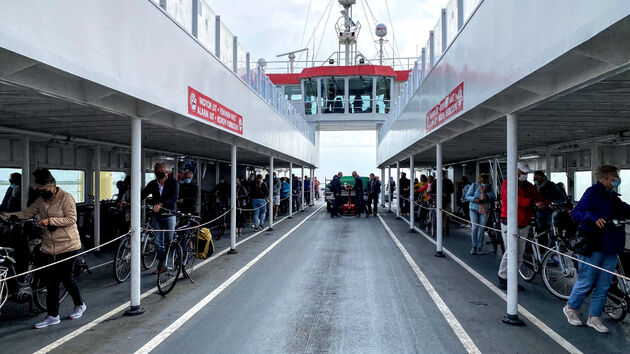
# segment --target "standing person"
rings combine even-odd
[[[300,196],[301,184],[298,178],[295,174],[293,174],[291,184],[292,182],[292,190],[293,196],[292,194],[293,201],[292,206],[293,204],[293,212],[300,210],[300,206],[299,203],[301,200]]]
[[[252,201],[252,207],[254,210],[254,231],[261,231],[264,227],[264,223],[265,219],[269,192],[266,184],[264,183],[262,175],[258,175],[253,185],[250,190],[249,194]]]
[[[0,205],[0,212],[18,212],[21,208],[21,174],[17,172],[10,174],[9,181],[10,185],[6,192],[1,204]]]
[[[518,242],[517,253],[517,268],[520,268],[523,261],[523,253],[525,248],[527,236],[530,228],[529,223],[534,213],[534,206],[541,208],[546,207],[546,203],[543,198],[532,184],[527,181],[527,177],[528,173],[532,172],[526,162],[521,161],[517,163],[518,173],[518,234],[520,237],[516,241]],[[503,242],[507,245],[508,232],[507,225],[507,214],[508,210],[507,197],[507,179],[502,182],[501,192],[502,206],[500,219]],[[498,287],[503,290],[507,290],[507,257],[508,253],[504,252],[498,272]],[[518,284],[518,290],[523,290],[522,286]]]
[[[319,201],[320,197],[320,181],[316,178],[318,177],[314,177],[313,185],[315,194],[315,200]]]
[[[158,267],[152,274],[156,274],[166,271],[166,267],[164,266],[165,246],[170,245],[173,235],[176,225],[176,217],[169,212],[176,210],[179,191],[179,186],[176,180],[169,177],[166,173],[166,169],[164,163],[159,162],[154,165],[154,174],[156,178],[148,183],[141,193],[141,201],[151,195],[153,206],[152,210],[154,214],[152,218],[152,228],[155,230],[170,230],[168,231],[154,231],[157,248]]]
[[[193,173],[188,169],[184,171],[184,178],[182,182],[179,187],[179,200],[178,198],[179,211],[183,213],[193,214],[197,214],[197,206],[198,190],[197,185],[192,183]]]
[[[73,274],[74,256],[81,250],[81,243],[77,223],[76,203],[72,195],[57,187],[55,179],[48,169],[38,169],[33,172],[35,191],[38,195],[32,205],[23,211],[7,214],[16,216],[21,219],[31,218],[36,215],[40,216],[39,225],[44,226],[44,233],[40,250],[42,264],[50,264],[63,259],[68,259],[44,269],[42,277],[46,282],[47,291],[46,295],[47,315],[43,321],[36,324],[33,327],[39,329],[60,323],[59,308],[59,296],[60,282],[65,287],[72,298],[74,305],[74,311],[69,315],[69,319],[79,319],[87,308],[82,298]]]
[[[410,180],[406,177],[406,173],[402,171],[401,176],[399,183],[399,205],[401,209],[401,214],[404,216],[408,216],[409,208],[409,200],[408,200],[410,193]]]
[[[379,197],[381,190],[381,184],[379,180],[375,176],[372,172],[370,175],[370,179],[368,183],[367,193],[368,193],[367,207],[368,211],[367,212],[376,216],[378,211],[378,203]]]
[[[484,227],[488,221],[492,204],[496,197],[490,182],[490,174],[481,174],[479,177],[477,182],[473,184],[467,189],[467,193],[464,197],[470,204],[470,220],[472,224],[471,233],[471,241],[472,247],[470,253],[472,255],[478,255],[482,254],[482,250],[485,232]]]
[[[304,195],[306,206],[310,205],[311,199],[311,181],[309,177],[308,176],[304,176],[304,185],[305,197]]]
[[[455,191],[454,187],[454,183],[447,177],[447,171],[443,170],[442,173],[442,187],[443,185],[442,194],[442,209],[449,212],[452,212],[452,195]],[[450,234],[450,225],[451,219],[450,214],[443,213],[443,219],[442,217],[444,232],[445,236]]]
[[[458,186],[459,192],[457,193],[458,203],[462,210],[464,219],[469,219],[470,202],[466,198],[468,190],[471,186],[471,184],[467,176],[463,175],[461,179]],[[470,226],[467,223],[466,226]]]
[[[236,179],[237,187],[236,185],[237,201],[237,214],[236,227],[237,237],[242,237],[242,231],[243,227],[246,217],[245,213],[242,209],[246,208],[248,203],[248,192],[244,185],[243,181],[239,178]]]
[[[548,180],[544,172],[540,170],[534,171],[534,183],[538,191],[547,202],[560,205],[565,205],[568,200],[566,193],[554,183]],[[553,211],[549,208],[536,210],[536,219],[539,230],[546,231],[547,237],[547,243],[550,248],[553,244],[552,233],[552,228],[553,224],[552,219]]]
[[[596,173],[597,183],[587,189],[578,203],[571,213],[571,217],[579,223],[578,240],[575,250],[579,259],[609,271],[615,272],[619,255],[625,250],[625,228],[621,226],[607,226],[607,221],[614,219],[623,219],[630,218],[630,205],[622,201],[616,191],[621,183],[619,176],[619,167],[612,165],[603,165],[598,168]],[[604,326],[600,318],[607,301],[607,293],[614,275],[597,269],[583,263],[579,263],[578,278],[573,288],[567,304],[563,309],[569,323],[578,326],[584,325],[579,317],[578,311],[584,301],[592,291],[588,320],[586,324],[601,333],[609,333],[608,328]]]
[[[339,217],[338,210],[339,212],[339,205],[342,189],[340,179],[343,175],[342,172],[338,172],[338,174],[334,176],[331,182],[330,186],[330,190],[333,195],[331,210],[331,218]]]
[[[364,202],[363,183],[361,178],[356,171],[352,171],[352,175],[354,178],[354,185],[352,189],[355,191],[355,196],[356,200],[355,207],[355,217],[360,217],[361,212],[365,209],[366,217],[369,217],[368,211],[365,207]]]
[[[273,220],[277,219],[280,206],[281,202],[281,188],[282,184],[281,180],[277,178],[275,171],[273,174],[273,195],[274,199],[273,212]]]
[[[289,198],[290,188],[289,179],[285,177],[281,178],[281,211],[282,215],[287,215],[288,213]]]

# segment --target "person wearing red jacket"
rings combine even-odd
[[[518,176],[519,180],[518,185],[518,233],[520,237],[518,240],[517,261],[517,268],[520,268],[523,261],[523,255],[529,230],[529,223],[535,212],[534,207],[544,208],[548,204],[545,200],[539,193],[534,185],[527,181],[527,177],[528,173],[532,172],[527,163],[520,161],[518,164]],[[500,218],[503,242],[507,245],[508,230],[507,225],[507,179],[502,182],[501,193],[502,206]],[[507,252],[504,252],[498,272],[498,287],[503,290],[507,290]],[[523,290],[522,286],[518,284],[518,290]]]

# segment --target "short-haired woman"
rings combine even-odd
[[[599,166],[596,173],[597,183],[587,189],[578,203],[571,213],[571,217],[580,223],[580,231],[589,236],[587,246],[577,254],[578,258],[583,261],[610,271],[616,271],[618,255],[623,252],[625,245],[625,232],[624,227],[607,226],[607,221],[614,219],[624,219],[630,217],[630,205],[622,201],[616,191],[621,182],[618,174],[619,168],[613,165]],[[589,317],[586,324],[601,333],[609,333],[608,328],[604,326],[600,318],[607,300],[607,293],[612,280],[612,274],[604,272],[583,263],[579,263],[579,274],[567,304],[563,309],[569,323],[576,326],[580,326],[584,323],[580,320],[578,310],[592,289],[592,295],[589,312]]]
[[[30,218],[36,215],[40,217],[39,223],[45,230],[42,241],[41,250],[43,264],[50,264],[63,259],[70,259],[49,267],[42,270],[42,277],[46,284],[47,290],[46,303],[48,315],[42,322],[35,324],[35,328],[43,328],[60,323],[59,308],[59,300],[60,282],[64,285],[73,300],[75,308],[68,318],[73,319],[79,319],[87,307],[81,297],[79,289],[74,279],[73,272],[74,258],[70,258],[76,255],[82,247],[77,226],[76,204],[72,195],[64,191],[56,185],[56,181],[48,169],[38,169],[33,173],[34,179],[34,186],[38,197],[30,207],[23,211],[9,214],[22,219]]]
[[[485,230],[484,227],[488,221],[490,213],[490,208],[496,197],[495,193],[490,182],[490,174],[482,174],[478,177],[478,181],[469,187],[466,194],[465,199],[470,202],[469,209],[470,220],[472,225],[471,230],[471,241],[472,247],[470,253],[472,255],[478,255],[482,254],[482,250]]]

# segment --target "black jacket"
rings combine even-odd
[[[381,182],[375,178],[368,182],[367,191],[368,195],[374,194],[379,195],[381,192]]]
[[[182,199],[183,201],[180,206],[180,211],[183,213],[192,213],[196,212],[196,209],[198,193],[197,185],[192,183],[183,183],[178,187],[180,188],[179,193],[179,199]]]
[[[358,174],[355,178],[355,182],[353,188],[353,189],[355,192],[357,197],[362,197],[363,195],[363,182],[359,175]]]
[[[169,177],[165,181],[162,193],[162,195],[160,195],[158,182],[155,179],[149,182],[146,187],[142,190],[141,199],[144,200],[147,196],[151,195],[154,204],[160,204],[164,208],[172,211],[176,210],[177,206],[177,202],[179,193],[179,185],[174,179]]]
[[[333,195],[337,196],[341,194],[342,189],[339,177],[336,175],[334,175],[332,180],[331,183],[330,190],[333,194]]]
[[[267,186],[263,181],[260,188],[258,188],[256,183],[253,183],[251,187],[250,188],[249,195],[251,199],[263,199],[268,198],[269,194],[269,192]]]

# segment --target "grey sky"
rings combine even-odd
[[[333,1],[332,8],[323,18],[308,47],[313,48],[313,40],[318,48],[321,43],[317,59],[324,60],[338,49],[334,25],[341,15],[341,8],[337,0],[266,0],[262,1],[242,0],[205,0],[219,16],[255,60],[263,56],[267,61],[278,60],[275,55],[305,47],[329,2]],[[353,19],[360,22],[362,27],[359,38],[358,50],[370,59],[376,56],[377,50],[375,44],[373,13],[377,23],[385,23],[388,27],[388,38],[390,45],[386,46],[385,57],[391,57],[395,36],[396,57],[414,57],[427,42],[430,30],[434,28],[440,16],[440,9],[447,5],[447,0],[387,0],[393,25],[390,21],[385,0],[357,0],[357,4],[353,8]],[[348,175],[354,170],[365,177],[371,172],[379,173],[376,169],[376,136],[374,131],[362,132],[320,132],[320,169],[316,174],[320,179],[329,178],[339,170]],[[305,24],[309,3],[311,8],[304,33]],[[323,26],[328,17],[328,25]]]

